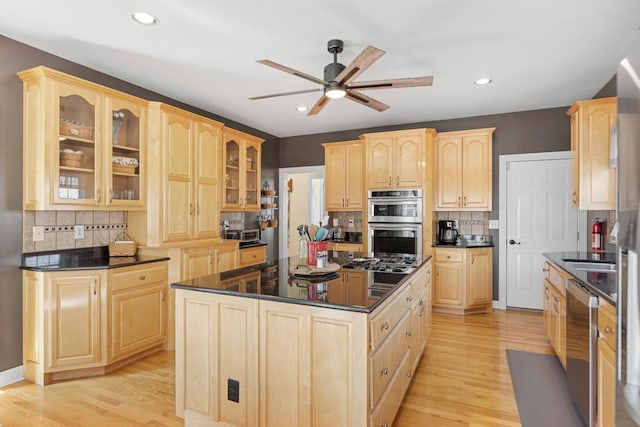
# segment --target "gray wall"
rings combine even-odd
[[[22,238],[22,83],[15,73],[19,71],[41,65],[55,69],[150,100],[164,102],[222,122],[231,127],[264,138],[263,150],[266,154],[263,158],[263,167],[268,174],[277,170],[278,139],[274,136],[184,104],[145,89],[117,79],[25,45],[0,35],[0,131],[0,372],[22,364],[22,299],[21,273],[18,268],[23,247]]]

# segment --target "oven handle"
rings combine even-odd
[[[421,223],[369,223],[368,227],[370,232],[374,230],[387,230],[414,231],[420,232],[422,225]]]
[[[372,198],[368,199],[370,203],[375,204],[395,205],[404,204],[410,204],[415,205],[422,204],[422,199],[412,198]]]
[[[566,283],[566,290],[574,297],[579,301],[590,308],[598,308],[598,300],[597,296],[593,295],[587,288],[583,286],[573,279],[569,279]]]

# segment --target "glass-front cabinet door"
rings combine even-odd
[[[234,209],[232,208],[240,209],[240,180],[241,176],[240,169],[240,143],[233,139],[225,139],[223,146],[224,173],[225,173],[224,180],[223,208]]]
[[[51,170],[52,179],[51,184],[51,199],[54,204],[92,205],[101,203],[102,191],[100,187],[100,135],[96,132],[97,126],[97,118],[100,113],[100,99],[97,93],[78,87],[59,84],[55,86],[54,97],[57,102],[57,114],[51,115],[56,124],[53,128],[57,130],[53,138],[53,152]]]
[[[255,145],[252,143],[246,141],[244,152],[244,163],[245,167],[244,174],[244,188],[245,196],[243,202],[243,208],[259,210],[259,199],[260,169],[260,155],[259,157],[260,148],[259,144]]]
[[[145,106],[125,99],[113,98],[107,98],[107,115],[105,119],[105,138],[108,142],[106,146],[106,156],[105,169],[106,173],[107,199],[106,203],[113,206],[132,207],[138,207],[143,206],[144,196],[143,169],[145,165],[142,165],[144,144],[140,143],[144,140],[144,118]]]

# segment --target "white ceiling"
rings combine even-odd
[[[0,16],[0,34],[211,112],[280,137],[564,106],[578,99],[591,98],[616,72],[617,64],[640,36],[640,1],[636,0],[395,0],[317,0],[313,3],[302,0],[130,0],[94,1],[78,0],[3,0]],[[317,88],[316,84],[254,62],[265,58],[320,78],[333,56],[325,50],[328,39],[343,39],[345,47],[337,59],[346,66],[368,44],[388,52],[355,81],[434,75],[433,87],[362,91],[392,107],[381,113],[346,99],[332,100],[316,117],[295,111],[296,105],[314,106],[320,92],[252,101],[248,97],[274,93]],[[133,22],[129,15],[137,9],[154,13],[161,23],[147,28]],[[483,87],[473,84],[479,77],[490,77],[494,83]]]

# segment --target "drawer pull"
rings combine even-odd
[[[409,303],[411,303],[413,298],[410,296],[406,298],[406,302]]]
[[[162,297],[161,301],[164,302],[166,297],[166,292],[164,288],[162,290]]]
[[[412,335],[411,331],[408,331],[404,334],[408,337],[411,337]]]
[[[544,272],[548,272],[551,271],[547,268],[543,268],[542,271]]]
[[[139,280],[145,280],[146,278],[146,276],[145,275],[141,275],[140,277],[139,275]]]
[[[604,331],[604,332],[608,334],[609,333],[613,333],[614,331],[615,330],[607,326],[605,326]]]
[[[388,374],[388,370],[385,366],[385,368],[382,368],[380,371],[381,374],[386,375]]]
[[[411,378],[412,375],[411,372],[407,372],[406,375],[408,378]]]
[[[388,330],[389,328],[389,324],[386,322],[385,321],[381,327],[381,330]]]
[[[383,427],[389,427],[389,425],[387,421],[385,421],[381,423],[380,426]]]

